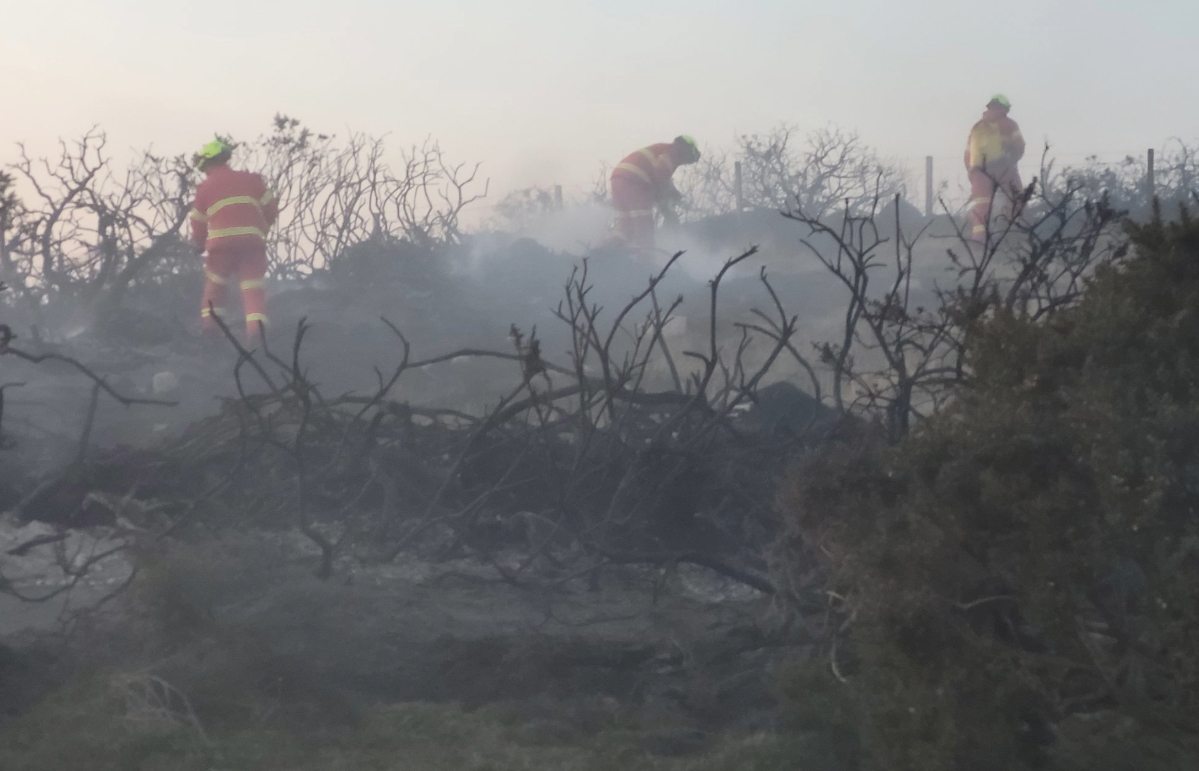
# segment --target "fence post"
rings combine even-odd
[[[933,177],[934,169],[934,165],[933,156],[927,155],[925,161],[925,213],[927,217],[933,217],[934,187]]]
[[[742,165],[740,161],[735,161],[734,168],[734,173],[735,201],[738,214],[744,210],[743,179],[742,172]]]
[[[555,207],[558,211],[563,209],[563,191],[561,185],[555,185],[554,190],[554,199]]]
[[[1155,195],[1155,152],[1153,148],[1149,148],[1147,152],[1146,190],[1148,198],[1148,202],[1151,206]]]

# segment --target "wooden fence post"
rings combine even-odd
[[[1153,148],[1149,148],[1147,152],[1146,190],[1148,202],[1151,206],[1155,193],[1155,152]]]
[[[738,214],[744,210],[743,179],[742,166],[741,161],[736,161],[734,165],[734,170],[735,202]]]
[[[925,158],[925,213],[927,217],[933,217],[934,195],[934,184],[933,180],[934,166],[933,156],[930,155]]]

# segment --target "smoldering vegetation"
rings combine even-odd
[[[475,164],[457,164],[431,142],[391,161],[381,142],[312,133],[291,118],[242,148],[238,163],[261,169],[277,184],[284,213],[272,245],[271,325],[265,346],[248,350],[228,327],[223,346],[207,351],[194,335],[202,271],[178,233],[190,205],[191,177],[182,160],[147,154],[127,170],[115,169],[99,133],[63,145],[61,158],[20,160],[0,178],[0,765],[6,768],[1123,768],[1107,737],[1147,750],[1160,769],[1194,758],[1187,351],[1193,226],[1155,218],[1133,169],[1125,178],[1043,162],[1011,217],[997,208],[985,244],[965,240],[957,211],[926,218],[904,198],[906,180],[852,135],[833,130],[799,138],[781,130],[743,140],[727,158],[716,154],[683,185],[693,206],[655,261],[606,244],[601,190],[585,202],[530,190],[508,198],[488,228],[464,228],[471,205],[488,190]],[[1159,180],[1158,212],[1177,220],[1190,164]],[[1152,346],[1129,340],[1105,354],[1116,323],[1155,329]],[[741,201],[732,194],[731,161],[741,161]]]

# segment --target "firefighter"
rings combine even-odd
[[[267,322],[265,298],[265,277],[267,266],[265,237],[278,216],[278,206],[273,192],[259,174],[232,169],[229,165],[234,147],[218,138],[204,146],[194,157],[195,166],[206,176],[197,188],[194,206],[190,214],[192,239],[196,246],[206,252],[205,269],[206,280],[201,311],[202,329],[207,337],[218,331],[212,313],[226,319],[227,309],[224,304],[231,284],[236,280],[241,293],[245,318],[245,334],[248,345],[260,342],[261,331]]]
[[[696,163],[701,156],[694,138],[683,135],[675,138],[673,142],[653,144],[628,155],[613,170],[610,181],[613,206],[616,210],[616,227],[619,237],[627,244],[641,250],[650,251],[654,248],[655,208],[661,211],[667,220],[677,219],[672,205],[681,200],[681,195],[672,182],[672,176],[679,166]]]
[[[971,129],[964,158],[971,186],[971,199],[969,205],[970,239],[980,242],[984,241],[996,191],[1002,190],[1010,202],[1009,215],[1015,217],[1022,187],[1017,165],[1025,152],[1025,142],[1017,123],[1008,116],[1011,106],[1009,99],[1000,93],[990,99],[981,118]]]

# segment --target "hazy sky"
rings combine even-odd
[[[5,101],[0,109],[0,161],[11,160],[18,139],[36,145],[101,124],[116,146],[190,152],[217,130],[245,139],[265,130],[273,113],[286,112],[323,131],[387,133],[397,145],[432,135],[457,159],[482,161],[497,190],[558,181],[575,190],[587,187],[601,161],[614,162],[630,149],[686,132],[708,145],[785,121],[810,129],[830,122],[856,129],[883,153],[912,160],[930,153],[950,164],[959,157],[966,132],[992,91],[1006,91],[1032,145],[1050,138],[1063,154],[1135,152],[1174,136],[1199,136],[1199,103],[1192,86],[1199,21],[1197,0],[1147,0],[1139,4],[1075,0],[1009,0],[991,4],[957,0],[725,0],[565,1],[243,0],[235,4],[160,0],[0,0],[0,73]]]

